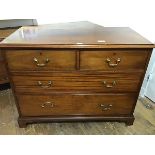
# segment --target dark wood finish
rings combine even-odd
[[[38,123],[46,123],[53,122],[51,123],[57,122],[61,123],[62,122],[84,122],[88,121],[95,122],[93,121],[98,122],[102,121],[116,122],[114,121],[121,122],[126,122],[124,123],[128,126],[133,125],[134,120],[134,116],[132,115],[130,116],[117,116],[119,117],[115,116],[116,117],[112,116],[60,116],[44,117],[19,117],[18,119],[18,123],[20,128],[26,128],[27,126],[27,124]]]
[[[43,71],[58,70],[75,70],[76,62],[75,60],[76,54],[74,50],[73,51],[65,50],[38,50],[34,51],[29,50],[25,50],[19,51],[21,50],[17,50],[13,51],[6,51],[6,55],[7,61],[9,65],[9,69],[12,71],[25,71],[23,70],[32,71],[39,70]],[[37,63],[33,61],[35,57],[38,61],[38,64],[45,64],[45,66],[41,67],[42,66],[37,66]],[[50,62],[46,63],[46,59],[50,60],[48,61]]]
[[[113,49],[119,47],[119,45],[123,45],[124,47],[128,47],[128,45],[136,45],[136,46],[141,48],[141,45],[152,48],[153,44],[137,33],[131,29],[127,27],[102,27],[95,24],[93,24],[89,22],[71,22],[73,23],[47,25],[35,27],[23,27],[18,30],[14,35],[9,37],[3,41],[1,46],[6,47],[7,47],[11,45],[11,47],[18,47],[16,46],[25,47],[37,47],[42,48],[47,46],[51,48],[54,48],[56,44],[60,47],[61,44],[63,48],[69,48],[73,45],[74,48],[78,47],[82,48],[86,46],[89,47],[90,44],[92,49],[94,44],[97,48],[102,48],[113,45]],[[68,46],[63,46],[63,45],[67,45]]]
[[[133,74],[127,75],[129,74],[115,73],[104,73],[97,75],[86,75],[83,73],[54,73],[43,73],[45,74],[39,73],[31,73],[31,75],[20,75],[12,76],[13,81],[16,86],[16,92],[21,93],[27,92],[28,93],[34,93],[51,94],[52,92],[59,91],[64,91],[68,92],[75,91],[92,91],[92,90],[96,92],[137,92],[142,74],[141,73]],[[40,84],[38,82],[42,83],[42,85],[38,85]],[[115,85],[113,85],[113,82],[115,82]],[[50,86],[49,82],[51,82]]]
[[[93,51],[81,51],[80,60],[81,60],[81,64],[80,66],[81,70],[104,70],[108,71],[119,70],[137,70],[141,69],[144,70],[146,59],[147,61],[148,51],[149,50],[139,49],[134,49],[130,50],[126,49],[119,50],[115,49],[116,50]],[[113,67],[108,65],[110,64],[114,64],[118,63],[116,61],[119,57],[120,59],[120,61],[117,66]],[[107,59],[108,57],[110,60],[110,62],[108,64]]]
[[[18,96],[19,104],[22,115],[23,116],[42,116],[63,115],[92,115],[111,116],[126,115],[130,114],[132,109],[132,105],[133,105],[135,101],[135,97],[132,93],[132,95],[124,95],[119,94],[117,95],[111,94],[107,95],[103,94],[88,94],[83,95],[79,94],[71,94],[67,95],[63,94],[63,95],[60,94],[58,95],[45,96],[47,95],[40,96],[42,95],[37,96],[33,95],[34,96],[26,95],[22,95]]]
[[[0,133],[4,135],[9,135],[13,134],[20,135],[60,135],[58,134],[65,135],[89,135],[87,134],[96,135],[120,135],[125,134],[131,135],[142,134],[150,135],[154,134],[155,124],[154,113],[155,115],[155,107],[150,110],[145,107],[149,105],[153,107],[155,106],[151,101],[145,98],[140,98],[137,102],[134,114],[135,116],[135,120],[133,125],[129,127],[126,127],[121,121],[119,124],[118,120],[120,120],[124,122],[128,120],[132,117],[101,117],[105,119],[100,120],[101,122],[97,122],[100,117],[95,117],[91,120],[92,117],[85,117],[83,115],[83,120],[78,120],[79,117],[75,116],[76,117],[69,117],[71,118],[65,116],[66,120],[65,120],[63,115],[63,117],[56,117],[55,115],[55,122],[60,122],[58,123],[51,123],[54,122],[53,117],[49,117],[45,119],[45,117],[23,117],[18,119],[23,123],[25,123],[25,128],[28,123],[39,123],[39,124],[33,124],[24,129],[20,129],[17,122],[18,111],[16,109],[15,102],[11,90],[7,90],[9,91],[4,91],[0,92],[0,108],[2,112],[0,112],[0,116],[1,122],[5,123],[7,125],[2,125],[0,128]],[[118,121],[116,122],[108,122],[110,121]],[[103,122],[104,121],[109,121],[107,122]],[[108,118],[112,118],[111,120]],[[43,122],[45,124],[41,124]],[[92,122],[87,122],[90,121]]]
[[[86,22],[81,22],[77,23],[61,24],[51,26],[27,27],[23,27],[2,42],[0,46],[5,54],[5,59],[8,69],[12,86],[16,100],[19,113],[19,123],[20,127],[25,127],[27,123],[58,121],[77,121],[92,120],[123,121],[128,125],[132,125],[134,120],[133,114],[136,103],[142,82],[148,63],[154,45],[129,28],[107,28]],[[37,63],[41,64],[46,63],[45,66],[39,67],[38,68]],[[34,58],[37,58],[38,62],[34,62]],[[49,62],[46,62],[48,57]]]
[[[130,126],[133,125],[135,119],[136,118],[132,117],[125,122],[126,126]]]
[[[55,49],[95,49],[93,50],[98,49],[115,49],[113,48],[122,49],[126,48],[129,49],[137,49],[141,48],[142,49],[147,49],[145,48],[151,49],[155,48],[155,45],[153,44],[145,44],[147,45],[143,44],[139,45],[140,44],[115,44],[109,45],[111,44],[107,45],[109,44],[101,45],[96,44],[88,45],[79,45],[75,44],[71,45],[72,44],[68,45],[62,44],[62,45],[46,44],[48,45],[42,44],[36,44],[30,45],[32,44],[27,44],[25,45],[21,43],[22,44],[18,44],[10,43],[11,44],[0,43],[0,48],[7,49],[24,49],[22,48],[27,49],[52,49],[50,48]]]

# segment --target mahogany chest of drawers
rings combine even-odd
[[[4,53],[11,83],[19,113],[19,117],[18,121],[20,127],[24,127],[30,123],[46,122],[79,121],[117,121],[124,122],[128,125],[132,125],[134,120],[133,114],[143,79],[153,47],[153,44],[129,28],[112,28],[104,27],[88,22],[74,22],[76,23],[59,24],[43,26],[29,27],[23,27],[18,30],[12,35],[3,41],[0,46]]]

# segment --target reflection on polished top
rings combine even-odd
[[[82,47],[99,47],[103,48],[108,46],[109,45],[114,45],[110,47],[117,47],[119,46],[123,48],[126,45],[131,45],[131,47],[135,45],[144,46],[152,48],[153,44],[131,29],[127,27],[105,27],[94,24],[90,22],[72,22],[70,23],[64,23],[49,25],[35,26],[31,26],[23,27],[19,29],[3,41],[0,45],[0,47],[31,47],[29,46],[37,47],[41,47],[42,45],[50,47],[64,47],[67,45],[71,45],[69,46],[74,48]]]

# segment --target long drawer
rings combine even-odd
[[[75,51],[73,50],[8,50],[10,51],[6,51],[6,56],[8,64],[10,71],[40,71],[63,70],[75,70],[76,62],[75,60],[76,56]]]
[[[69,95],[63,94],[54,94],[50,96],[43,95],[41,96],[22,95],[18,96],[19,104],[20,109],[22,116],[43,116],[62,115],[60,116],[67,115],[98,115],[107,116],[128,115],[132,112],[132,108],[135,103],[135,95],[120,94],[114,95],[116,94],[107,94],[109,95],[101,94],[67,94]]]
[[[12,76],[16,89],[17,92],[22,93],[26,92],[33,93],[51,93],[54,91],[65,91],[70,90],[70,91],[74,90],[76,91],[87,90],[97,92],[135,92],[138,90],[141,79],[141,75],[140,73],[134,74],[126,74],[112,73],[93,75],[89,75],[89,76],[82,73],[73,74],[69,73],[67,74],[59,73],[55,74],[49,73],[42,73],[38,74],[36,73],[28,76],[26,75],[20,76],[22,75],[16,75]]]
[[[136,50],[124,49],[117,50],[113,49],[115,50],[93,51],[81,51],[80,56],[80,69],[83,70],[104,70],[108,71],[123,70],[142,70],[145,68],[145,64],[148,56],[148,50],[144,49],[138,50],[137,48]]]

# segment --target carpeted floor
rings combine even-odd
[[[135,121],[133,126],[129,126],[127,127],[124,123],[110,122],[103,122],[71,123],[54,123],[38,124],[28,125],[27,128],[19,128],[18,126],[17,119],[18,115],[16,107],[15,108],[14,98],[10,89],[5,91],[1,91],[0,94],[0,134],[3,135],[57,135],[109,135],[121,135],[128,134],[126,135],[139,134],[150,134],[154,135],[155,133],[155,104],[153,104],[148,100],[140,98],[138,102],[135,111],[134,116],[135,114]]]

